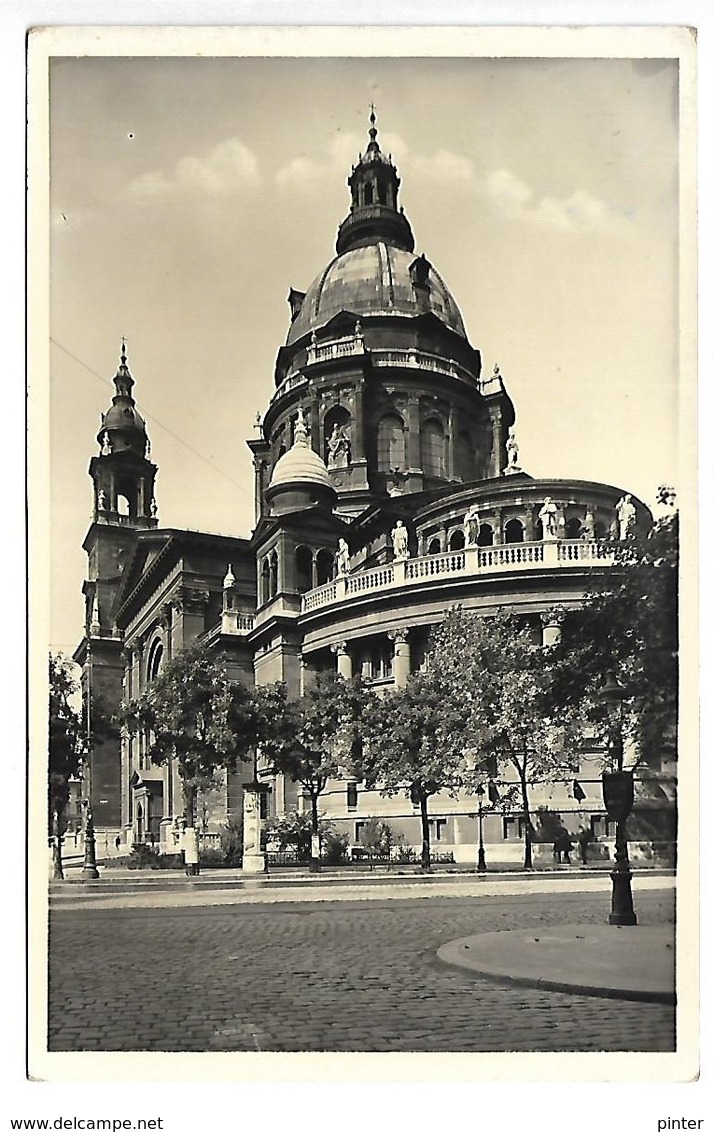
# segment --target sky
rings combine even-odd
[[[90,520],[92,489],[87,470],[125,335],[137,402],[151,436],[160,524],[246,536],[254,524],[252,467],[246,442],[272,394],[275,356],[289,329],[289,287],[304,290],[333,256],[337,226],[349,210],[346,175],[367,143],[369,104],[375,102],[381,148],[392,154],[402,180],[401,199],[417,243],[449,285],[487,374],[498,363],[516,409],[519,462],[530,475],[598,480],[624,488],[652,505],[658,484],[682,477],[677,441],[680,388],[678,345],[678,82],[676,59],[356,58],[78,58],[53,58],[50,73],[50,306],[51,648],[70,653],[81,638],[86,560],[81,544]]]

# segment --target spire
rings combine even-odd
[[[297,419],[294,431],[293,447],[300,446],[309,447],[308,434],[303,409],[299,406],[297,414]]]
[[[112,404],[108,411],[102,415],[102,423],[97,439],[101,447],[101,454],[105,456],[125,450],[131,450],[146,458],[148,441],[144,420],[137,411],[132,392],[135,383],[128,366],[126,340],[122,335],[119,365],[113,380],[116,392],[112,400]]]
[[[390,156],[385,156],[381,150],[377,138],[375,106],[371,102],[369,121],[369,141],[365,153],[361,154],[347,181],[352,197],[350,213],[340,226],[336,246],[338,255],[352,249],[381,241],[411,252],[414,248],[414,240],[409,223],[398,205],[398,192],[400,180]]]

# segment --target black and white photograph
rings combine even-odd
[[[683,28],[168,28],[42,28],[30,35],[30,305],[29,499],[30,530],[30,1072],[37,1080],[259,1078],[325,1070],[428,1076],[447,1063],[470,1080],[690,1081],[698,1075],[696,559],[696,436],[694,90],[695,37]]]

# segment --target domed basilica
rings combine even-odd
[[[274,388],[261,421],[259,438],[249,440],[255,475],[255,527],[249,539],[159,527],[150,447],[136,404],[124,346],[115,382],[116,394],[102,423],[89,471],[94,487],[94,516],[83,546],[88,556],[85,632],[74,658],[82,666],[85,696],[110,706],[141,693],[171,656],[197,637],[229,655],[234,674],[249,683],[284,681],[294,697],[322,670],[360,676],[376,689],[402,686],[422,662],[430,629],[454,604],[486,613],[502,606],[519,612],[546,643],[559,635],[557,608],[576,606],[591,587],[593,574],[612,565],[606,539],[617,527],[623,489],[594,482],[533,478],[521,468],[513,405],[498,369],[484,375],[479,351],[468,340],[459,308],[437,268],[415,249],[415,237],[399,202],[400,179],[391,157],[381,151],[373,113],[367,147],[349,174],[350,209],[338,229],[335,256],[305,290],[289,289],[290,326],[275,363]],[[127,845],[146,840],[172,850],[183,799],[175,769],[153,766],[140,739],[107,738],[93,749],[89,786],[96,825]],[[419,816],[407,797],[386,799],[355,781],[333,781],[321,799],[321,808],[357,847],[367,818],[384,817],[410,845],[420,844]],[[431,803],[433,848],[460,861],[475,861],[477,833],[473,799],[436,796]],[[599,787],[581,767],[585,796],[574,800],[571,780],[541,788],[540,800],[572,825],[587,822],[601,837],[609,834]],[[246,775],[232,775],[201,800],[203,827],[208,837],[242,807]],[[497,859],[518,859],[519,814],[490,808],[485,827],[490,854]],[[261,798],[263,818],[303,807],[297,785],[277,777]],[[628,497],[629,521],[650,522],[645,505]]]

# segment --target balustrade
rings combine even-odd
[[[577,563],[612,565],[613,555],[609,543],[583,540],[561,540],[557,541],[509,544],[487,547],[469,547],[459,550],[401,560],[397,562],[341,577],[303,595],[301,612],[306,613],[358,595],[422,582],[428,579],[450,575],[473,576],[514,569],[557,568]]]

